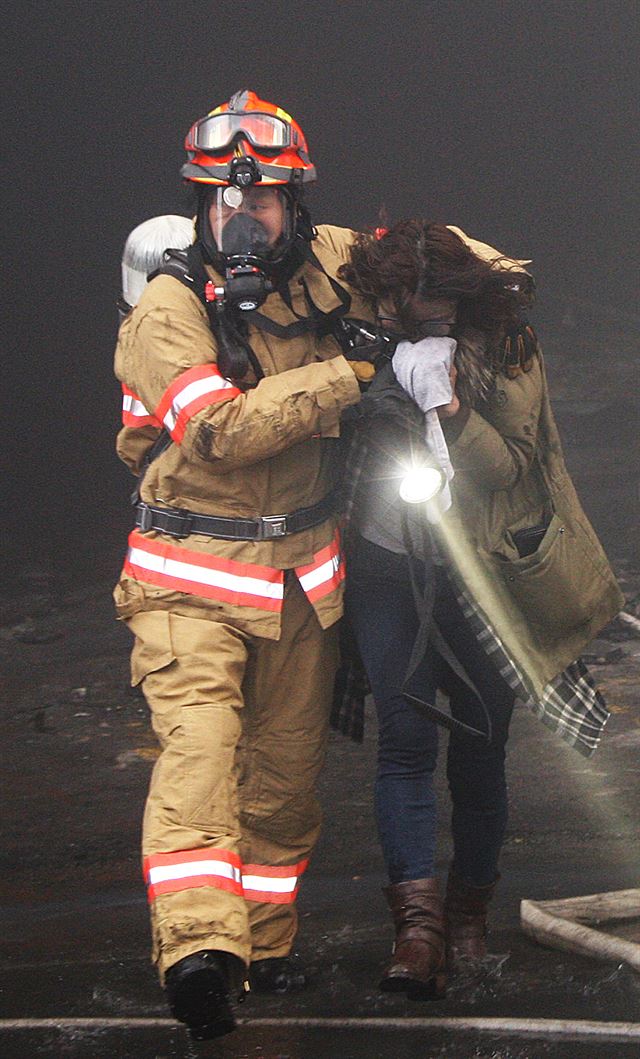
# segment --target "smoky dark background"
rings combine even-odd
[[[6,7],[2,19],[5,132],[5,352],[3,433],[5,558],[18,565],[25,553],[45,564],[76,563],[116,572],[131,520],[128,497],[132,481],[113,453],[120,416],[120,393],[111,371],[122,246],[131,227],[158,213],[188,212],[179,176],[185,134],[191,122],[245,86],[294,114],[307,136],[320,179],[309,197],[313,220],[359,227],[375,226],[383,206],[391,220],[417,215],[458,226],[514,256],[531,257],[539,291],[534,321],[564,383],[565,431],[572,432],[571,405],[618,373],[618,350],[630,350],[638,321],[637,121],[639,4],[634,0],[416,0],[308,3],[159,0],[77,2],[51,1]],[[613,421],[634,416],[614,395],[604,407],[596,402],[587,435],[600,431],[602,453],[609,443]],[[581,437],[565,439],[578,451]],[[619,473],[630,477],[632,459]]]

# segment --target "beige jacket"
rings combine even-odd
[[[539,698],[546,685],[580,655],[589,641],[621,609],[624,600],[599,541],[582,508],[566,468],[559,436],[551,408],[542,355],[538,353],[527,369],[511,379],[500,373],[486,399],[443,424],[455,473],[453,507],[443,520],[440,540],[473,598],[511,657],[525,675],[534,698]],[[513,538],[519,530],[540,525],[547,528],[534,553],[521,558]]]

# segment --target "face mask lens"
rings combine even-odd
[[[250,256],[266,260],[277,258],[279,251],[293,235],[293,210],[289,197],[277,186],[253,186],[243,190],[233,187],[221,187],[211,191],[209,202],[209,224],[217,249],[226,256]]]

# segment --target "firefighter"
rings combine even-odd
[[[244,90],[194,124],[186,138],[188,158],[181,175],[193,186],[196,202],[195,242],[184,253],[170,253],[120,328],[114,366],[124,392],[124,427],[118,438],[118,454],[137,475],[136,524],[115,596],[117,613],[133,632],[132,683],[143,688],[161,750],[152,775],[143,824],[143,859],[151,912],[154,958],[173,1013],[200,1040],[233,1030],[232,996],[250,981],[253,990],[287,992],[305,981],[289,958],[296,930],[296,895],[321,825],[314,785],[323,762],[337,649],[335,629],[342,610],[344,566],[332,495],[332,478],[341,412],[360,398],[359,382],[332,334],[345,311],[370,320],[370,310],[335,279],[354,237],[347,229],[311,226],[301,193],[316,176],[301,127],[284,111]]]

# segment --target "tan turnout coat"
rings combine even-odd
[[[137,306],[121,327],[115,358],[116,374],[123,384],[125,424],[118,438],[118,454],[136,474],[161,425],[169,426],[175,443],[153,462],[144,476],[140,498],[150,504],[212,515],[251,518],[288,513],[315,504],[331,490],[341,412],[361,396],[355,376],[333,339],[307,335],[283,340],[249,326],[249,340],[266,374],[257,387],[250,375],[242,390],[222,378],[216,367],[216,346],[204,308],[194,293],[172,276],[158,276],[150,282]],[[337,537],[335,517],[319,525],[289,536],[260,542],[226,541],[194,534],[181,541],[156,532],[132,532],[128,557],[115,599],[120,616],[126,618],[140,610],[159,609],[225,621],[250,634],[273,639],[279,638],[283,569],[295,569],[324,629],[341,616],[344,567]],[[340,304],[325,274],[306,262],[290,282],[293,309],[302,316],[308,315],[301,280],[305,280],[314,303],[326,312]],[[330,276],[346,260],[354,232],[322,225],[312,248]],[[260,311],[282,325],[296,320],[277,293],[270,295]],[[351,314],[366,318],[371,314],[354,296]]]

